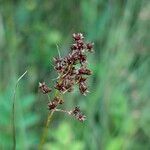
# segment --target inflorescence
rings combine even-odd
[[[93,43],[86,43],[82,34],[80,33],[74,34],[76,33],[73,34],[74,44],[71,45],[69,54],[67,56],[63,57],[59,56],[54,58],[54,69],[57,71],[58,75],[57,80],[54,86],[58,94],[54,98],[53,100],[48,103],[48,109],[51,111],[57,111],[66,113],[73,116],[78,120],[80,121],[84,121],[86,117],[86,116],[82,114],[79,107],[75,107],[75,108],[69,111],[64,110],[60,109],[57,109],[57,106],[64,103],[64,100],[59,96],[67,92],[72,92],[74,88],[74,85],[78,85],[79,90],[81,94],[85,95],[89,92],[87,86],[87,80],[88,76],[92,74],[91,70],[87,68],[87,53],[89,52],[93,52]],[[43,94],[47,94],[52,91],[45,83],[44,81],[43,83],[39,83],[39,88]]]

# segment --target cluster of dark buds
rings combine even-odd
[[[51,110],[55,109],[58,105],[59,104],[63,104],[64,102],[61,98],[57,97],[56,96],[53,100],[48,103],[48,109]]]
[[[68,111],[61,109],[57,109],[58,105],[64,103],[63,99],[62,98],[61,99],[59,95],[66,93],[64,92],[69,92],[73,91],[74,85],[77,84],[79,88],[80,93],[84,95],[86,95],[87,92],[88,94],[87,81],[88,76],[92,74],[92,72],[91,70],[87,68],[87,53],[89,52],[93,52],[93,43],[86,43],[84,40],[84,36],[80,33],[75,34],[74,32],[73,37],[74,43],[71,45],[69,54],[67,56],[63,57],[59,56],[54,58],[54,69],[57,71],[58,75],[57,80],[54,86],[54,87],[59,94],[53,98],[53,100],[48,103],[48,109],[51,111],[56,111],[63,112],[75,117],[76,119],[80,121],[84,121],[86,117],[86,116],[82,114],[79,108],[80,107],[76,107],[72,110]],[[43,82],[44,83],[39,83],[39,87],[41,91],[44,94],[49,94],[47,93],[51,92],[51,88],[50,88]]]
[[[75,107],[71,112],[71,115],[75,116],[74,117],[80,121],[85,121],[86,117],[86,116],[82,114],[80,108],[79,107]]]
[[[93,43],[86,43],[85,44],[83,35],[80,33],[76,33],[78,34],[73,34],[73,38],[75,43],[71,45],[71,50],[67,56],[63,58],[62,57],[58,57],[54,58],[55,68],[58,74],[58,81],[56,81],[56,83],[55,88],[61,92],[65,93],[66,91],[70,92],[73,90],[73,86],[76,84],[78,84],[81,94],[86,95],[87,91],[88,92],[86,83],[87,77],[84,76],[88,76],[92,74],[91,70],[87,68],[87,55],[86,57],[87,52],[92,52],[93,50]]]
[[[40,83],[39,81],[39,88],[43,94],[46,94],[52,91],[51,90],[45,83],[46,82]]]

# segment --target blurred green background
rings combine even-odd
[[[90,93],[86,96],[81,96],[77,90],[71,94],[66,94],[65,100],[67,101],[64,107],[69,109],[78,104],[87,116],[86,123],[81,123],[74,119],[63,114],[55,113],[49,128],[48,138],[44,146],[45,150],[150,150],[150,52],[150,41],[148,40],[150,33],[150,2],[146,0],[66,0],[62,1],[58,0],[1,0],[0,3],[0,150],[12,150],[12,102],[13,92],[17,78],[27,70],[28,74],[20,81],[17,91],[17,96],[15,104],[15,117],[17,145],[17,150],[36,150],[38,146],[48,113],[47,106],[47,97],[41,94],[38,90],[38,81],[45,81],[51,87],[53,83],[53,80],[57,75],[50,64],[53,57],[58,55],[56,45],[59,45],[61,55],[65,55],[69,50],[70,45],[72,42],[72,33],[80,32],[84,33],[86,40],[95,42],[95,53],[89,56],[89,67],[93,70],[93,74],[89,80],[89,87]]]

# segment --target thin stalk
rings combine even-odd
[[[71,115],[71,111],[69,111],[61,109],[55,109],[56,112],[61,112],[65,113],[69,115]]]
[[[44,144],[48,134],[48,128],[53,115],[55,111],[55,109],[53,110],[50,112],[49,111],[48,117],[46,123],[46,125],[43,132],[40,144],[38,149],[41,150],[42,150]],[[55,96],[59,95],[59,93],[56,89],[55,94]],[[48,94],[47,94],[49,101],[50,99],[50,98]]]
[[[48,130],[49,124],[52,118],[54,111],[50,111],[52,112],[49,112],[46,124],[45,128],[43,132],[42,139],[39,146],[39,150],[42,150],[42,148],[44,144],[48,134]]]
[[[27,72],[26,70],[18,79],[16,82],[14,91],[13,98],[12,111],[12,117],[13,131],[13,150],[16,150],[16,137],[15,124],[15,104],[16,94],[16,90],[18,86],[19,81],[24,77]]]
[[[63,112],[69,114],[69,115],[72,114],[68,111],[60,109],[54,109],[53,111],[49,112],[46,124],[43,134],[41,142],[39,148],[39,150],[42,150],[42,148],[45,142],[46,136],[47,138],[49,124],[55,111],[59,112]]]

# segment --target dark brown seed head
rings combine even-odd
[[[65,90],[65,86],[64,88],[63,81],[62,83],[56,82],[56,86],[55,84],[54,88],[62,92],[66,91]]]
[[[87,43],[86,46],[88,51],[90,52],[94,51],[93,50],[94,43]]]
[[[86,120],[86,116],[82,114],[79,114],[77,118],[78,120],[82,122]]]
[[[77,115],[80,111],[80,108],[76,106],[73,110],[72,113],[73,115]]]
[[[84,67],[83,67],[78,70],[78,74],[89,75],[93,74],[92,73],[91,70],[88,69]]]
[[[48,109],[51,110],[56,108],[58,104],[56,101],[50,101],[48,104]]]
[[[77,50],[78,48],[77,44],[73,44],[71,47],[71,50]]]
[[[43,94],[46,94],[52,91],[51,90],[45,83],[46,82],[40,83],[39,81],[39,88]]]
[[[55,109],[58,105],[59,104],[63,104],[65,102],[59,97],[55,97],[53,100],[48,103],[48,109],[50,110]]]
[[[75,33],[74,32],[73,37],[75,41],[82,40],[84,38],[82,33]]]
[[[80,82],[79,85],[79,89],[81,93],[81,94],[86,95],[87,91],[87,86],[85,82]]]

